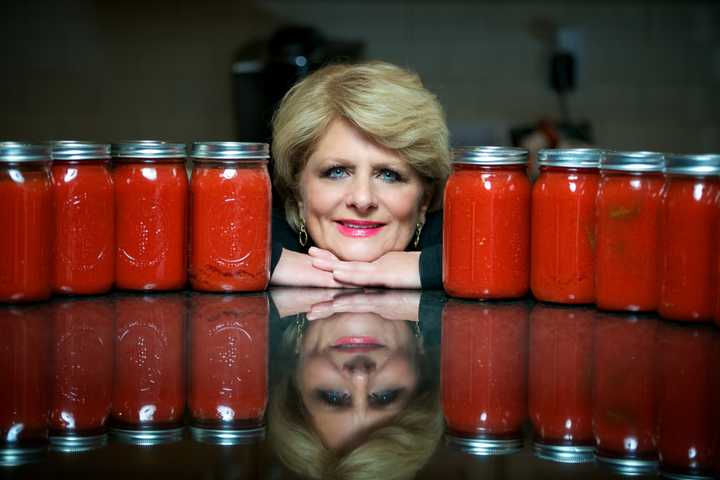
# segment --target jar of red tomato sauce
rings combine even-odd
[[[530,184],[527,174],[527,151],[523,149],[499,147],[465,147],[454,150],[453,170],[446,185],[444,198],[443,251],[443,283],[445,289],[451,296],[482,299],[523,297],[527,292],[529,279]]]
[[[190,282],[193,289],[205,291],[253,291],[264,290],[269,282],[271,188],[267,167],[270,147],[263,143],[219,142],[198,142],[193,145],[193,170],[191,182],[191,235]]]
[[[596,313],[594,309],[583,307],[567,307],[536,304],[530,314],[528,393],[528,410],[535,434],[534,450],[538,457],[558,462],[577,463],[592,461],[594,457],[594,441],[592,421],[592,394],[593,326]]]
[[[110,145],[67,141],[60,141],[53,144],[53,163],[52,170],[53,190],[53,210],[55,221],[53,277],[53,290],[58,293],[75,294],[101,294],[110,290],[114,281],[115,241],[114,208],[114,191],[112,177],[109,167]]]
[[[495,304],[455,300],[451,300],[444,306],[442,335],[441,360],[442,406],[447,425],[447,440],[453,446],[469,453],[483,455],[507,454],[519,451],[523,444],[522,428],[527,416],[527,382],[528,306],[523,302]]]
[[[658,282],[659,256],[658,243],[661,197],[664,180],[662,173],[664,166],[664,154],[652,152],[607,152],[601,163],[601,174],[596,203],[596,223],[597,245],[595,256],[595,277],[596,305],[600,308],[609,310],[652,311],[658,307]]]
[[[190,366],[188,402],[193,437],[200,441],[216,444],[229,445],[247,443],[264,435],[264,417],[268,395],[267,385],[268,373],[268,320],[269,312],[268,297],[263,293],[258,294],[226,295],[194,294],[190,300]]]
[[[660,298],[659,313],[664,318],[683,321],[712,321],[718,288],[717,267],[720,239],[717,224],[720,219],[720,206],[717,199],[720,194],[720,155],[671,155],[667,157],[666,180],[662,198],[661,229],[661,249]]]
[[[14,142],[0,142],[0,228],[0,302],[21,302],[41,300],[49,298],[51,294],[52,224],[52,202],[50,168],[51,160],[51,148],[46,145],[37,145]]]
[[[185,145],[158,141],[140,141],[116,144],[111,148],[114,161],[113,178],[115,186],[115,223],[116,227],[115,280],[117,288],[133,290],[174,290],[184,287],[186,280],[186,225],[188,194],[188,183],[185,165]]]
[[[595,202],[599,181],[599,166],[603,151],[596,149],[543,149],[538,154],[540,174],[532,189],[531,277],[530,282],[533,295],[539,300],[570,304],[592,303],[595,299],[594,278],[595,224]]]

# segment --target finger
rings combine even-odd
[[[329,261],[325,259],[321,258],[312,258],[312,267],[328,272],[332,272],[335,266],[335,262]]]
[[[331,261],[337,261],[339,260],[334,254],[327,250],[322,249],[315,247],[311,247],[308,252],[309,255],[315,258],[320,258],[325,259]]]
[[[336,281],[347,284],[352,284],[358,286],[384,286],[383,279],[377,274],[363,268],[336,268],[333,271],[333,276]]]

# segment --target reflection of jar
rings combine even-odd
[[[111,405],[113,378],[113,306],[107,299],[70,300],[52,303],[49,307],[52,313],[53,331],[54,374],[52,385],[50,416],[50,441],[53,448],[63,451],[75,451],[91,449],[104,445],[106,441],[105,428]]]
[[[563,462],[583,462],[593,460],[594,440],[592,426],[592,365],[593,343],[592,333],[595,311],[587,308],[557,307],[535,304],[530,316],[529,369],[528,383],[529,393],[529,413],[535,432],[535,453],[542,458]]]
[[[527,293],[529,278],[529,235],[530,183],[526,173],[527,161],[527,151],[523,149],[496,147],[467,147],[454,150],[453,171],[449,178],[445,189],[443,243],[443,280],[446,291],[452,296],[484,299],[521,297]]]
[[[527,415],[527,337],[528,309],[525,303],[493,304],[479,303],[451,300],[445,306],[443,317],[441,359],[442,403],[448,429],[448,441],[463,449],[477,454],[497,454],[514,452],[522,447],[522,427]]]
[[[659,313],[664,318],[689,321],[712,321],[714,312],[717,287],[716,272],[720,242],[717,224],[720,219],[720,206],[717,201],[720,194],[720,155],[672,155],[667,158],[667,178],[663,193],[661,225],[661,276]]]
[[[658,280],[659,256],[658,245],[661,193],[664,181],[662,174],[664,159],[663,154],[650,152],[608,152],[601,162],[601,178],[596,202],[597,241],[595,272],[596,303],[599,308],[611,310],[652,311],[658,307]]]
[[[14,465],[31,461],[43,453],[46,447],[48,432],[47,424],[49,401],[49,356],[50,348],[49,323],[45,307],[27,306],[23,307],[0,307],[0,466]]]
[[[52,207],[51,184],[49,169],[50,161],[50,150],[49,146],[24,144],[13,142],[0,142],[0,301],[13,302],[40,300],[49,298],[51,293]]]
[[[265,295],[237,296],[203,295],[198,294],[191,297],[191,347],[188,404],[193,426],[193,435],[197,438],[215,443],[230,444],[241,443],[263,434],[264,414],[267,402],[268,348],[268,300]]]
[[[599,179],[598,167],[603,151],[594,149],[545,149],[538,153],[540,175],[534,184],[532,192],[531,275],[531,287],[534,297],[544,301],[573,304],[591,303],[595,300],[594,286],[595,210],[595,202]]]
[[[206,142],[193,144],[193,155],[194,164],[191,185],[191,236],[190,281],[193,289],[207,291],[250,291],[265,290],[269,281],[271,192],[270,181],[266,166],[269,155],[267,143]]]
[[[114,279],[114,235],[114,192],[112,178],[109,169],[109,145],[74,142],[56,142],[53,146],[53,165],[52,169],[55,224],[53,276],[53,290],[60,293],[79,294],[101,294],[111,289]]]
[[[661,471],[665,474],[694,475],[706,475],[711,479],[714,461],[720,454],[720,445],[712,446],[719,426],[712,420],[717,420],[718,401],[720,397],[717,366],[720,360],[714,351],[714,342],[720,341],[714,327],[682,325],[662,322],[659,327],[654,359],[657,366],[657,442]]]
[[[185,298],[180,294],[146,296],[119,296],[116,301],[114,389],[111,414],[112,432],[121,440],[143,444],[151,444],[178,440],[182,433],[182,418],[185,406],[185,377],[183,357]]]
[[[594,329],[593,394],[593,422],[598,459],[620,472],[629,473],[652,473],[657,467],[657,455],[654,432],[655,420],[655,368],[653,354],[658,323],[654,318],[603,314],[598,316]]]
[[[187,175],[184,164],[185,144],[172,144],[156,141],[141,141],[113,145],[112,155],[115,161],[113,176],[115,187],[116,215],[116,286],[121,289],[144,290],[170,290],[183,288],[186,280],[186,217],[188,189]]]

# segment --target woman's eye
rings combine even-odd
[[[340,391],[328,390],[319,390],[318,394],[321,400],[331,406],[345,406],[350,404],[351,398],[349,393]]]
[[[397,389],[393,390],[388,390],[374,393],[370,394],[370,402],[376,406],[385,406],[395,401],[398,397],[400,393],[401,389]]]
[[[397,182],[401,180],[402,178],[399,173],[396,172],[390,169],[384,169],[379,172],[379,176],[383,181],[390,182]]]
[[[323,177],[329,178],[331,179],[335,179],[344,177],[347,173],[346,169],[343,167],[339,167],[335,166],[337,167],[332,167],[328,169],[323,173]]]

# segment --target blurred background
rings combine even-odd
[[[296,0],[177,1],[93,0],[59,1],[5,0],[0,7],[0,105],[0,138],[25,140],[76,139],[104,141],[150,138],[187,142],[199,140],[267,141],[268,123],[275,102],[295,80],[321,64],[340,59],[382,59],[415,70],[445,106],[454,144],[479,144],[547,146],[590,143],[609,148],[693,152],[720,152],[720,1],[472,1],[444,0],[364,1]]]

